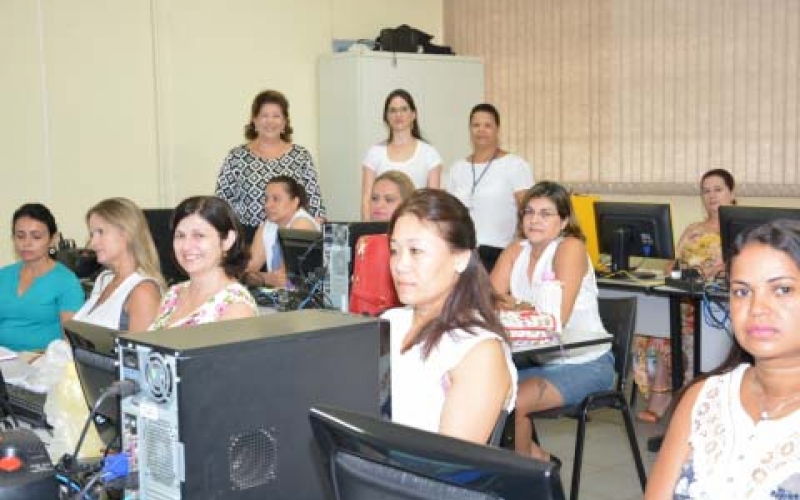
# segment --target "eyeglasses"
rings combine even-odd
[[[559,216],[558,212],[550,210],[544,210],[537,211],[529,207],[525,207],[521,212],[522,218],[533,218],[537,215],[544,220],[548,220],[554,217],[558,217]]]

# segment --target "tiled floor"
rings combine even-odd
[[[581,479],[580,500],[624,500],[641,499],[643,494],[638,479],[619,411],[607,410],[599,410],[592,413],[591,421],[587,425],[587,430]],[[539,420],[536,424],[542,446],[563,460],[562,480],[565,493],[568,499],[572,472],[576,427],[576,421],[567,419],[559,420]],[[663,424],[648,424],[636,421],[636,431],[645,467],[648,473],[657,455],[646,450],[648,438],[663,433]]]

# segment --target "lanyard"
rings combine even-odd
[[[484,177],[491,167],[493,162],[497,156],[497,150],[495,150],[486,167],[477,179],[476,178],[475,166],[473,153],[473,160],[471,163],[472,179],[472,183],[471,192],[470,196],[473,197],[476,191],[478,185]]]

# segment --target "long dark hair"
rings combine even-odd
[[[391,142],[393,138],[393,131],[389,125],[388,114],[390,103],[395,97],[400,97],[406,102],[409,107],[409,109],[415,113],[415,117],[412,126],[411,133],[413,137],[419,140],[423,140],[420,130],[419,123],[419,115],[413,98],[409,92],[403,89],[396,89],[389,94],[385,100],[383,115],[383,119],[389,130],[389,135],[387,143]]]
[[[491,331],[507,341],[508,337],[495,312],[495,307],[499,299],[493,290],[488,274],[482,264],[476,250],[477,241],[474,225],[467,208],[456,198],[443,190],[435,189],[419,189],[403,202],[390,219],[388,232],[391,238],[398,217],[405,215],[413,215],[421,221],[429,223],[448,244],[452,251],[468,250],[470,254],[469,261],[464,271],[460,273],[453,289],[447,298],[439,315],[422,327],[414,343],[422,343],[423,356],[427,357],[440,340],[442,336],[455,329],[461,329],[475,335],[475,329],[479,328]]]

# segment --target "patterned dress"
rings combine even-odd
[[[293,143],[288,152],[278,158],[272,159],[265,159],[253,154],[245,144],[231,150],[224,161],[217,179],[215,195],[227,201],[232,207],[244,226],[257,227],[267,219],[264,206],[266,191],[266,183],[275,176],[284,175],[294,178],[305,189],[309,201],[308,205],[310,213],[315,217],[325,217],[325,212],[316,171],[310,153],[302,146]]]
[[[258,311],[256,303],[247,289],[239,283],[230,284],[218,292],[192,313],[175,323],[170,325],[169,323],[177,307],[178,299],[181,292],[188,288],[189,281],[172,286],[163,298],[156,318],[148,330],[157,330],[161,329],[202,324],[218,321],[230,305],[237,303],[245,304],[251,307],[255,316]]]

